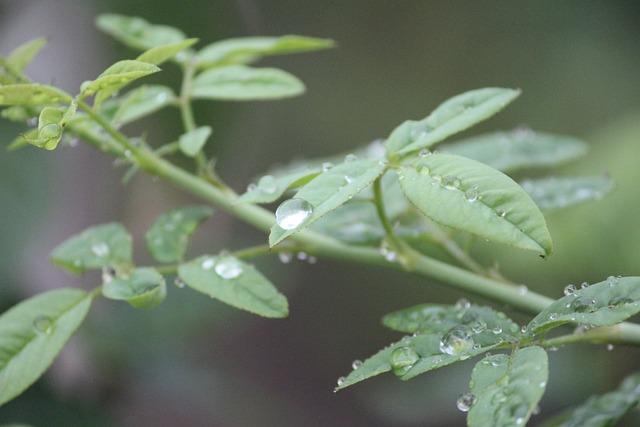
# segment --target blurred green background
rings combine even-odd
[[[536,130],[579,136],[593,144],[589,157],[556,173],[611,174],[617,186],[613,194],[598,202],[547,215],[556,253],[544,262],[534,255],[482,244],[475,252],[488,266],[496,260],[507,276],[551,297],[560,297],[565,284],[600,281],[609,275],[640,275],[640,145],[640,3],[633,1],[586,2],[580,1],[495,2],[354,0],[350,1],[228,1],[90,0],[22,1],[0,0],[0,51],[4,54],[32,37],[49,36],[49,45],[29,70],[35,81],[54,83],[72,92],[116,60],[137,56],[96,30],[92,24],[97,13],[110,12],[142,16],[151,22],[172,25],[201,40],[200,46],[223,38],[254,35],[298,34],[336,39],[337,50],[268,59],[261,64],[281,67],[299,76],[309,86],[306,96],[278,102],[197,104],[198,121],[213,126],[212,152],[219,156],[219,172],[238,191],[275,163],[342,152],[384,136],[403,120],[421,118],[444,99],[467,90],[487,86],[520,87],[523,96],[500,115],[470,132],[512,128],[524,123]],[[186,290],[171,289],[166,304],[146,313],[110,301],[98,301],[80,331],[43,379],[18,399],[0,408],[0,423],[21,422],[41,426],[344,426],[464,426],[464,415],[455,409],[456,396],[466,391],[473,360],[403,383],[387,374],[334,395],[335,378],[348,373],[352,360],[365,358],[398,337],[380,326],[379,318],[388,312],[422,302],[453,302],[462,295],[439,284],[401,274],[323,260],[312,266],[299,261],[282,266],[275,257],[256,263],[290,299],[291,316],[284,320],[268,320],[234,310]],[[46,255],[57,243],[91,225],[114,220],[123,222],[133,233],[139,247],[135,255],[141,264],[149,261],[141,247],[141,236],[159,212],[194,200],[148,177],[138,176],[126,187],[119,182],[124,170],[113,166],[112,160],[82,145],[50,152],[31,148],[0,155],[0,302],[1,311],[39,291],[64,286],[94,287],[99,279],[93,274],[73,279],[49,265]],[[639,367],[639,349],[581,346],[551,352],[551,380],[537,420],[595,394],[615,388],[621,377]],[[219,212],[193,240],[192,254],[264,242],[266,236]],[[150,141],[169,142],[179,134],[178,117],[164,112],[157,118],[124,129],[134,135],[148,130]],[[23,129],[3,121],[0,125],[0,145],[5,146]],[[170,66],[158,79],[169,82],[178,75]],[[636,415],[626,425],[640,423]]]

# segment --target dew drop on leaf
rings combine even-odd
[[[216,261],[212,258],[206,258],[201,264],[201,268],[205,270],[209,270],[210,269],[214,266],[215,262]]]
[[[347,154],[344,159],[345,164],[346,163],[353,162],[357,160],[359,160],[358,159],[357,155],[353,154]]]
[[[357,359],[352,362],[352,369],[356,370],[357,369],[361,367],[363,363],[362,361]]]
[[[214,270],[218,276],[224,279],[232,279],[236,278],[242,274],[243,270],[241,263],[235,257],[231,256],[223,256],[219,258]]]
[[[609,285],[610,286],[615,286],[617,282],[617,281],[616,277],[612,276],[608,276],[607,278],[607,282]]]
[[[608,303],[608,307],[611,308],[616,308],[623,305],[632,303],[634,302],[631,298],[620,296],[619,296],[612,298]]]
[[[477,189],[474,187],[466,190],[464,193],[465,198],[470,202],[475,202],[478,198],[478,196]]]
[[[186,284],[185,283],[181,278],[177,277],[174,282],[176,286],[177,287],[181,289],[184,288]]]
[[[333,166],[334,165],[330,162],[323,162],[321,168],[322,168],[322,172],[326,172],[332,168]]]
[[[473,394],[469,393],[465,393],[461,395],[460,395],[457,400],[457,407],[460,411],[464,412],[468,412],[473,404],[475,403],[476,399],[476,398]]]
[[[459,355],[472,349],[475,343],[471,331],[470,327],[463,325],[454,327],[444,334],[439,347],[441,352],[451,355]]]
[[[105,257],[109,254],[110,250],[108,245],[104,242],[100,242],[93,245],[92,244],[91,251],[98,257]]]
[[[267,194],[273,194],[277,191],[278,187],[276,179],[271,175],[265,175],[259,179],[257,186],[260,192]]]
[[[393,371],[397,376],[401,376],[408,372],[413,366],[420,358],[420,357],[416,351],[410,347],[398,347],[391,353],[389,361]]]
[[[566,286],[563,291],[564,295],[567,296],[572,295],[575,291],[576,293],[576,287],[572,284],[570,284]]]
[[[426,157],[432,154],[430,150],[426,148],[425,148],[419,151],[419,157]]]
[[[294,198],[285,201],[276,209],[276,222],[283,230],[291,230],[295,229],[304,223],[313,213],[313,206],[308,201],[298,198]]]
[[[339,386],[343,385],[346,381],[346,377],[339,377],[337,381],[337,385]]]
[[[110,266],[104,266],[102,270],[102,279],[103,285],[112,281],[116,274],[116,269]]]
[[[50,335],[53,330],[53,322],[51,318],[47,316],[43,315],[39,315],[34,318],[33,323],[33,328],[35,332],[39,334]]]
[[[445,188],[450,190],[454,190],[458,188],[460,184],[460,181],[456,176],[452,175],[446,175],[442,180],[442,184]]]
[[[594,300],[587,297],[577,297],[570,305],[571,309],[576,312],[590,312],[596,310],[596,304]]]
[[[466,299],[462,298],[458,300],[455,305],[455,308],[460,309],[467,309],[471,307],[471,303]]]

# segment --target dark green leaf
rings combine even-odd
[[[519,90],[496,88],[485,88],[471,91],[458,95],[446,101],[435,109],[428,117],[420,121],[406,121],[395,129],[388,138],[385,144],[388,156],[395,156],[430,147],[451,135],[462,131],[492,116],[501,110],[520,94]]]
[[[133,17],[115,14],[102,14],[97,19],[96,24],[98,28],[129,47],[138,50],[147,50],[157,46],[177,43],[187,38],[181,31],[173,27],[161,25],[154,25],[143,19],[138,17]]]
[[[558,210],[591,200],[598,200],[608,193],[613,190],[613,183],[609,176],[583,176],[579,177],[570,177],[558,178],[554,177],[532,180],[526,180],[521,183],[522,188],[526,191],[541,210],[546,211]]]
[[[488,426],[503,427],[524,426],[533,413],[545,390],[548,378],[548,360],[546,351],[539,347],[528,347],[516,351],[510,359],[503,355],[499,355],[486,358],[478,363],[474,368],[470,384],[472,394],[477,398],[469,411],[467,422],[470,427],[484,427]]]
[[[52,86],[36,84],[14,84],[4,86],[0,85],[0,105],[17,105],[34,106],[64,103],[71,103],[72,97],[63,91]]]
[[[47,42],[47,38],[37,38],[21,45],[12,51],[6,59],[6,63],[14,69],[14,70],[23,71],[26,67],[35,57]]]
[[[255,61],[266,55],[285,54],[303,52],[329,48],[334,46],[333,40],[314,38],[292,35],[277,37],[251,37],[230,39],[216,42],[204,47],[197,55],[199,68],[207,68],[215,66],[237,64],[247,64]]]
[[[589,146],[583,141],[572,137],[535,132],[527,128],[519,128],[509,132],[499,132],[477,136],[439,147],[440,151],[474,159],[504,172],[512,171],[530,167],[545,166],[553,166],[586,154]]]
[[[570,294],[552,303],[535,317],[527,327],[527,335],[539,334],[566,323],[599,326],[609,326],[617,324],[640,312],[640,277],[622,277],[618,278],[610,276],[607,280],[572,292],[567,288],[566,292]]]
[[[0,385],[0,405],[19,395],[39,378],[47,369],[65,344],[83,321],[90,307],[92,300],[90,295],[78,289],[60,289],[43,293],[23,301],[0,316]]]
[[[241,261],[230,255],[222,254],[218,256],[203,256],[191,262],[181,265],[178,270],[179,277],[190,287],[234,307],[266,317],[286,317],[288,313],[288,304],[286,298],[274,287],[272,283],[252,266]]]
[[[273,246],[295,232],[305,227],[324,215],[345,203],[368,186],[386,170],[386,163],[375,160],[365,159],[345,162],[322,173],[305,185],[292,198],[282,203],[276,212],[277,223],[272,227],[268,243]],[[290,221],[300,212],[293,204],[300,201],[308,208],[303,221]]]
[[[120,223],[110,223],[92,227],[75,236],[68,239],[53,250],[50,256],[53,263],[73,273],[81,273],[87,269],[97,269],[131,264],[132,250],[132,239],[128,232]]]
[[[202,72],[193,79],[192,94],[194,98],[226,100],[263,100],[276,99],[295,96],[304,92],[305,86],[298,78],[282,70],[271,68],[252,68],[239,65],[215,68]]]
[[[636,373],[626,378],[622,383],[618,390],[598,396],[592,396],[583,404],[565,413],[546,421],[541,427],[607,427],[615,425],[621,418],[640,403],[640,374]]]
[[[190,157],[195,157],[201,151],[212,132],[212,128],[208,126],[202,126],[180,136],[179,139],[179,148],[184,154]]]
[[[187,49],[199,41],[196,37],[178,42],[164,45],[156,46],[144,52],[136,58],[139,61],[150,63],[155,65],[159,65],[171,59],[179,53]]]
[[[119,101],[119,105],[113,115],[113,122],[122,125],[129,123],[151,114],[169,105],[176,100],[176,96],[172,89],[168,87],[160,85],[144,85],[129,92]],[[105,102],[104,107],[108,106]]]
[[[519,248],[537,251],[547,256],[552,250],[552,244],[545,220],[539,209],[522,188],[508,176],[480,162],[454,155],[437,153],[416,159],[402,167],[399,172],[399,178],[404,194],[423,214],[440,224],[471,233],[498,243],[508,244]]]
[[[213,214],[213,209],[207,206],[189,206],[171,210],[158,217],[145,235],[146,244],[149,251],[156,261],[164,263],[169,263],[182,261],[184,254],[186,253],[189,237],[204,220]]]
[[[117,300],[123,300],[127,302],[135,308],[152,308],[163,302],[166,296],[166,284],[164,278],[153,268],[138,268],[125,275],[120,275],[106,280],[103,286],[102,293],[106,298]]]
[[[98,93],[93,106],[98,106],[117,91],[137,79],[161,71],[157,66],[144,62],[133,60],[123,60],[117,62],[109,67],[94,80],[83,83],[81,90],[80,99]]]

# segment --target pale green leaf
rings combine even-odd
[[[532,414],[545,391],[548,378],[548,360],[546,350],[534,346],[517,350],[510,359],[502,355],[486,358],[478,363],[474,368],[470,384],[472,393],[475,397],[475,401],[469,411],[467,420],[469,427],[484,427],[488,426],[503,427],[524,426]]]
[[[605,195],[613,190],[613,183],[609,176],[605,175],[600,177],[594,176],[566,177],[561,178],[553,177],[532,180],[532,179],[525,180],[521,182],[521,186],[530,196],[542,211],[550,211],[562,209],[581,203],[593,200],[599,200]]]
[[[423,214],[440,224],[456,229],[468,232],[495,242],[535,251],[548,255],[552,250],[552,244],[545,220],[539,209],[523,189],[508,176],[482,163],[456,155],[437,153],[416,159],[402,167],[399,172],[399,178],[404,194]]]
[[[106,99],[125,86],[137,79],[161,71],[157,66],[144,62],[133,60],[123,60],[117,62],[109,67],[94,80],[83,83],[81,90],[80,99],[94,94],[99,93],[94,103],[95,107],[99,105]]]
[[[88,269],[99,269],[105,267],[112,267],[131,264],[132,254],[132,240],[130,235],[120,223],[109,223],[92,227],[75,236],[68,239],[54,249],[50,256],[51,262],[73,273],[80,273]]]
[[[12,51],[8,56],[5,63],[12,67],[13,70],[23,71],[29,63],[33,60],[40,50],[44,47],[47,42],[47,38],[41,37],[42,38],[37,38],[21,45]]]
[[[237,199],[235,203],[270,203],[275,201],[281,197],[288,189],[294,188],[305,184],[317,176],[321,171],[317,168],[308,168],[304,168],[286,172],[276,176],[272,175],[265,175],[260,178],[256,184],[249,184],[246,192]]]
[[[470,158],[486,164],[504,172],[508,172],[530,167],[551,166],[560,164],[586,154],[589,146],[583,141],[572,137],[535,132],[527,128],[519,128],[509,132],[499,132],[473,137],[453,143],[440,146],[439,151]]]
[[[184,134],[179,137],[179,147],[182,153],[190,157],[195,157],[201,151],[212,132],[212,128],[208,126],[202,126]]]
[[[406,121],[395,129],[386,141],[387,155],[391,157],[430,147],[451,135],[462,131],[492,116],[501,110],[520,94],[519,90],[499,88],[484,88],[463,93],[448,100],[439,106],[425,119],[418,121]]]
[[[293,35],[287,35],[279,37],[252,37],[228,39],[213,43],[204,47],[197,55],[198,65],[201,68],[207,68],[215,66],[237,64],[247,64],[255,61],[266,55],[285,54],[303,52],[329,48],[335,46],[332,40],[315,38]]]
[[[367,187],[385,171],[387,163],[369,159],[363,159],[343,163],[334,167],[319,175],[305,185],[294,195],[293,199],[302,200],[309,204],[312,211],[305,221],[294,228],[284,229],[277,223],[272,227],[268,243],[273,246],[295,232],[307,226],[331,211],[345,203]],[[284,211],[281,216],[277,210],[276,218],[286,216]]]
[[[274,287],[272,283],[252,266],[241,261],[230,255],[222,254],[218,256],[204,256],[185,264],[179,265],[178,274],[181,280],[188,286],[234,307],[266,317],[275,318],[286,317],[288,313],[288,304],[286,298]]]
[[[135,308],[152,308],[163,302],[166,296],[166,284],[164,279],[155,268],[139,268],[132,271],[106,280],[102,289],[102,293],[106,298],[125,301]]]
[[[4,86],[0,85],[0,105],[15,105],[34,106],[64,103],[70,103],[73,99],[70,95],[61,90],[51,86],[36,84],[15,84]]]
[[[141,18],[115,14],[102,14],[97,18],[96,23],[98,28],[129,47],[138,50],[147,50],[157,46],[172,44],[180,42],[186,38],[183,32],[173,27],[161,25],[154,25]]]
[[[150,63],[155,65],[159,65],[171,59],[181,52],[187,49],[199,41],[197,38],[191,38],[179,42],[156,46],[144,52],[136,58],[139,61]]]
[[[145,240],[148,250],[156,261],[164,263],[181,262],[187,249],[189,238],[201,223],[206,219],[213,214],[213,209],[207,206],[187,206],[181,208],[173,209],[159,216],[145,235]]]
[[[598,326],[609,326],[617,324],[640,312],[640,277],[615,277],[611,276],[606,280],[584,288],[578,289],[568,295],[556,300],[536,316],[527,327],[527,334],[531,336],[535,334],[540,334],[560,325],[567,323]]]
[[[144,85],[129,92],[118,101],[119,106],[114,110],[112,122],[122,125],[129,123],[151,114],[173,103],[177,98],[174,92],[171,88],[160,85]],[[106,102],[103,107],[107,106]]]
[[[295,96],[304,92],[305,86],[298,78],[282,70],[273,68],[252,68],[240,65],[233,65],[207,70],[199,74],[193,79],[192,94],[193,98],[228,100],[263,100],[276,99]]]
[[[585,403],[545,422],[540,427],[605,427],[614,426],[624,416],[640,404],[640,374],[636,373],[627,377],[617,390],[602,395],[590,397]]]
[[[83,321],[90,307],[92,300],[91,296],[83,291],[75,289],[59,289],[37,295],[21,302],[0,316],[0,385],[0,405],[19,395],[38,379],[47,369],[65,344]]]
[[[46,107],[41,110],[38,120],[38,130],[34,137],[27,135],[21,135],[25,140],[31,144],[48,150],[52,150],[56,148],[62,137],[63,131],[67,123],[74,115],[77,109],[77,105],[74,100],[67,108],[50,107]]]

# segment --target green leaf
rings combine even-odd
[[[569,294],[552,303],[535,317],[527,326],[527,335],[531,336],[545,332],[553,328],[566,323],[599,326],[611,326],[621,322],[640,312],[640,277],[617,277],[610,276],[607,280],[575,291],[569,285],[564,291]]]
[[[109,67],[94,80],[83,83],[81,90],[80,99],[81,99],[99,92],[93,106],[98,106],[106,99],[125,86],[137,79],[161,71],[157,66],[144,62],[133,60],[123,60],[117,62]]]
[[[191,38],[179,42],[156,46],[144,52],[136,58],[139,61],[150,63],[155,65],[159,65],[171,59],[179,53],[187,49],[199,41],[197,38]]]
[[[335,45],[332,40],[306,37],[294,35],[288,35],[279,37],[250,37],[229,39],[213,43],[204,47],[197,55],[198,65],[201,68],[207,68],[215,66],[237,64],[246,64],[259,60],[262,56],[269,55],[296,53],[329,48]]]
[[[234,307],[266,317],[275,318],[287,317],[288,313],[288,304],[286,299],[273,285],[269,280],[251,266],[230,255],[222,254],[218,256],[204,256],[185,264],[180,265],[178,269],[178,275],[188,286]]]
[[[129,123],[151,114],[173,103],[177,98],[174,92],[171,88],[160,85],[144,85],[127,93],[119,102],[119,106],[116,110],[113,116],[113,122],[122,125]],[[104,107],[108,106],[105,102]]]
[[[542,211],[550,211],[562,209],[581,203],[593,200],[599,200],[605,195],[613,190],[613,183],[609,176],[605,175],[600,177],[594,176],[568,177],[561,178],[551,177],[533,180],[525,180],[521,182],[522,188],[526,191]]]
[[[345,203],[368,186],[386,170],[386,163],[369,159],[363,159],[346,162],[336,166],[319,175],[301,188],[293,198],[281,204],[276,213],[277,223],[272,227],[269,239],[270,247],[275,245],[295,232],[307,226],[326,214]],[[296,226],[289,224],[284,228],[281,227],[294,212],[290,209],[292,201],[303,201],[311,211],[305,219]]]
[[[357,366],[348,376],[341,378],[337,389],[341,389],[363,380],[392,370],[402,380],[407,380],[424,373],[477,355],[501,346],[505,343],[517,341],[520,337],[519,326],[504,315],[489,308],[472,305],[465,302],[454,306],[424,304],[389,314],[383,318],[383,325],[399,331],[412,334],[384,349]]]
[[[0,405],[19,395],[38,379],[47,369],[65,344],[83,321],[91,305],[92,297],[83,291],[75,289],[59,289],[40,294],[23,301],[10,309],[0,317],[0,389]]]
[[[496,88],[484,88],[463,93],[448,100],[439,106],[426,118],[420,121],[406,121],[394,130],[386,141],[387,155],[391,157],[430,147],[451,135],[462,131],[492,116],[501,110],[520,94],[519,90]]]
[[[540,427],[606,427],[615,425],[619,420],[640,403],[640,374],[636,373],[627,377],[622,383],[618,390],[598,396],[592,396],[583,404],[571,410],[544,422]]]
[[[320,171],[318,168],[305,168],[301,170],[289,171],[278,176],[270,175],[265,175],[260,178],[256,184],[249,184],[246,192],[237,199],[235,203],[270,203],[275,201],[281,197],[287,190],[293,188],[306,184],[314,178],[319,175]]]
[[[545,220],[539,209],[523,189],[508,176],[482,163],[459,156],[448,154],[435,153],[414,160],[404,165],[399,172],[399,178],[404,194],[423,214],[440,224],[471,233],[498,243],[508,244],[523,249],[534,250],[548,256],[552,251],[552,244]]]
[[[539,347],[534,346],[517,350],[510,359],[504,355],[491,356],[478,363],[474,368],[470,384],[472,393],[476,399],[469,411],[467,420],[469,427],[483,427],[490,426],[501,427],[524,426],[537,406],[545,390],[548,378],[548,360],[546,351]]]
[[[34,137],[32,137],[33,133],[21,136],[23,139],[33,145],[49,150],[55,149],[62,137],[63,130],[67,123],[75,114],[77,107],[76,103],[72,102],[65,110],[57,107],[46,107],[41,110],[38,121],[38,130]]]
[[[189,206],[180,208],[173,209],[159,216],[145,235],[146,246],[150,253],[156,261],[164,263],[181,262],[186,252],[189,238],[200,224],[206,219],[213,214],[213,209],[207,206]]]
[[[440,151],[474,159],[504,172],[508,172],[530,167],[551,166],[560,164],[586,154],[588,146],[584,141],[571,137],[535,132],[527,128],[519,128],[509,132],[499,132],[477,136],[439,147]]]
[[[184,154],[190,157],[195,157],[201,151],[212,132],[212,128],[208,126],[203,126],[197,128],[190,132],[184,134],[179,137],[179,148]]]
[[[157,46],[172,44],[180,42],[186,38],[183,32],[173,27],[161,25],[154,25],[141,18],[115,14],[102,14],[96,19],[96,24],[99,29],[115,38],[117,40],[129,47],[138,50],[147,50]]]
[[[193,98],[243,101],[244,100],[263,100],[276,99],[295,96],[304,92],[305,86],[298,78],[282,70],[271,68],[254,68],[238,65],[221,67],[208,70],[199,74],[193,79],[192,94]]]
[[[50,256],[52,262],[57,265],[73,273],[81,273],[87,269],[99,269],[105,267],[125,266],[131,264],[132,252],[132,239],[126,229],[119,223],[110,223],[92,227],[75,236],[68,239],[54,249]]]
[[[5,62],[15,70],[23,71],[26,67],[35,57],[47,42],[47,38],[37,38],[21,45],[12,51],[7,58]]]
[[[117,276],[106,280],[103,286],[102,293],[106,298],[125,301],[135,308],[152,308],[163,302],[166,296],[166,284],[164,279],[155,268],[139,268],[123,276]]]
[[[14,84],[4,86],[0,85],[0,105],[14,105],[35,106],[64,103],[69,103],[74,99],[65,92],[52,86],[36,84]]]

